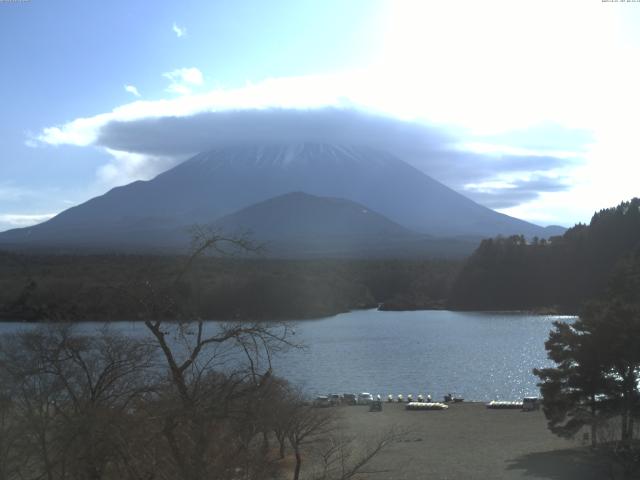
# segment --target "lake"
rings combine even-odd
[[[572,321],[576,317],[562,316],[541,316],[519,313],[501,313],[434,311],[384,312],[373,310],[360,310],[321,319],[298,322],[295,327],[297,341],[307,345],[307,349],[290,351],[275,359],[274,372],[298,384],[309,394],[319,394],[367,391],[376,394],[430,394],[438,400],[447,392],[457,392],[467,400],[516,399],[539,394],[531,369],[550,365],[544,346],[554,320]],[[128,335],[144,335],[144,324],[130,322],[116,322],[112,326]],[[21,323],[0,323],[0,333],[31,327]],[[101,324],[87,322],[79,325],[81,331],[91,331]]]

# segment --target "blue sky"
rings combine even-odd
[[[587,222],[592,212],[636,195],[638,112],[640,108],[639,26],[640,4],[609,3],[598,0],[449,2],[387,0],[110,2],[32,0],[0,3],[0,55],[3,65],[0,81],[0,230],[31,224],[120,184],[151,177],[191,154],[188,147],[165,153],[159,146],[166,131],[150,132],[134,145],[124,140],[123,127],[132,133],[147,120],[173,116],[186,123],[207,119],[202,128],[217,129],[216,114],[229,110],[306,110],[311,117],[326,108],[363,112],[397,122],[394,135],[376,140],[420,169],[485,205],[540,224]],[[372,137],[365,124],[358,132],[362,142]],[[175,138],[176,144],[189,146],[190,138]]]

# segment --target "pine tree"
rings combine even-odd
[[[533,370],[539,378],[544,408],[550,430],[561,436],[572,437],[586,425],[591,427],[592,446],[596,444],[596,430],[600,422],[616,419],[620,422],[620,443],[625,448],[629,448],[634,440],[634,421],[640,414],[640,302],[640,256],[637,251],[620,262],[604,299],[588,303],[578,320],[574,323],[556,322],[545,345],[549,358],[556,363],[556,367]]]

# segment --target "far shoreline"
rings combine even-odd
[[[205,318],[201,319],[193,318],[188,321],[223,322],[259,322],[264,323],[316,321],[335,317],[339,315],[362,311],[391,312],[422,312],[445,311],[460,313],[471,313],[505,315],[524,315],[544,317],[552,316],[563,317],[578,317],[579,313],[552,309],[542,309],[502,310],[460,309],[443,307],[439,308],[381,308],[382,304],[377,307],[354,308],[335,312],[291,318]],[[142,318],[116,319],[108,318],[89,318],[78,320],[57,320],[10,316],[5,316],[0,311],[0,324],[14,323],[19,324],[48,324],[99,323],[115,323],[119,322],[136,323],[141,323],[146,320]],[[179,322],[179,318],[167,318],[161,320],[168,322]]]

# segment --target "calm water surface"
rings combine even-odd
[[[454,312],[448,311],[383,312],[373,310],[351,312],[323,319],[300,322],[295,327],[297,341],[307,344],[307,349],[290,351],[275,360],[275,372],[298,384],[311,394],[367,391],[376,394],[429,394],[440,400],[445,392],[457,392],[469,400],[516,399],[539,393],[531,369],[550,365],[543,346],[554,320],[572,321],[575,317],[543,316],[515,313]],[[141,323],[117,322],[112,327],[130,335],[145,335],[144,327]],[[17,323],[0,323],[0,333],[30,327]],[[88,322],[78,325],[81,331],[94,331],[100,324]]]

